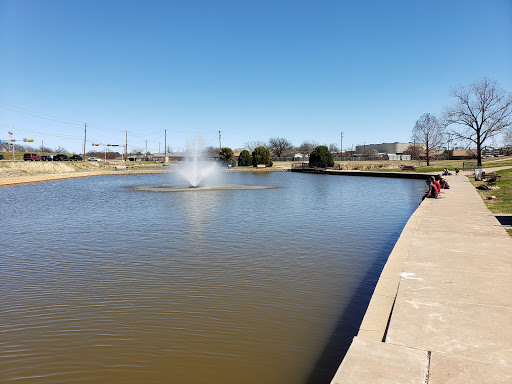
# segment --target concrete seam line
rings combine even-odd
[[[391,308],[387,322],[387,324],[383,335],[382,342],[385,342],[390,324],[391,319],[393,311],[396,301],[397,295],[395,295],[395,298],[393,302],[392,308]],[[397,288],[397,292],[398,294],[398,289],[400,284],[400,280]]]
[[[427,354],[427,361],[426,372],[424,384],[428,384],[429,383],[430,371],[431,355],[431,351],[428,351]]]

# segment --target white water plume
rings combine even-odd
[[[212,176],[218,174],[218,167],[217,163],[208,160],[205,155],[204,150],[202,150],[200,136],[196,135],[195,139],[189,139],[187,147],[186,156],[182,164],[178,168],[178,173],[189,183],[191,187],[198,187],[202,182],[204,183],[207,178],[209,182]]]

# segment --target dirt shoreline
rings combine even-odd
[[[124,175],[147,174],[151,174],[170,173],[170,170],[144,169],[137,170],[135,169],[129,169],[127,170],[103,170],[78,172],[60,173],[44,174],[21,176],[0,177],[0,187],[3,186],[43,182],[74,178],[89,177],[109,175]],[[278,169],[268,168],[260,169],[253,168],[249,169],[232,169],[227,172],[286,172],[290,170],[286,169]]]

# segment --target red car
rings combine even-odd
[[[26,161],[40,161],[41,159],[42,158],[38,155],[33,153],[25,153],[23,157],[23,160]]]

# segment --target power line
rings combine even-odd
[[[18,131],[35,134],[37,135],[44,136],[54,137],[55,138],[68,140],[83,141],[82,137],[66,135],[58,134],[47,132],[23,128],[9,124],[1,122],[0,121],[0,125],[13,131]]]
[[[38,112],[33,111],[29,109],[11,104],[7,103],[3,101],[0,101],[0,107],[14,112],[25,114],[29,116],[59,123],[71,125],[77,128],[81,128],[83,122],[79,121],[67,121],[66,119],[62,119],[58,117]],[[99,130],[110,132],[122,132],[122,130],[117,130],[113,129],[105,128],[97,124],[93,124],[89,123],[89,127],[94,127]]]
[[[81,122],[74,122],[66,121],[57,117],[40,113],[38,112],[32,111],[28,109],[4,102],[5,101],[0,101],[0,107],[16,112],[22,113],[30,116],[43,119],[70,125],[81,125]]]

